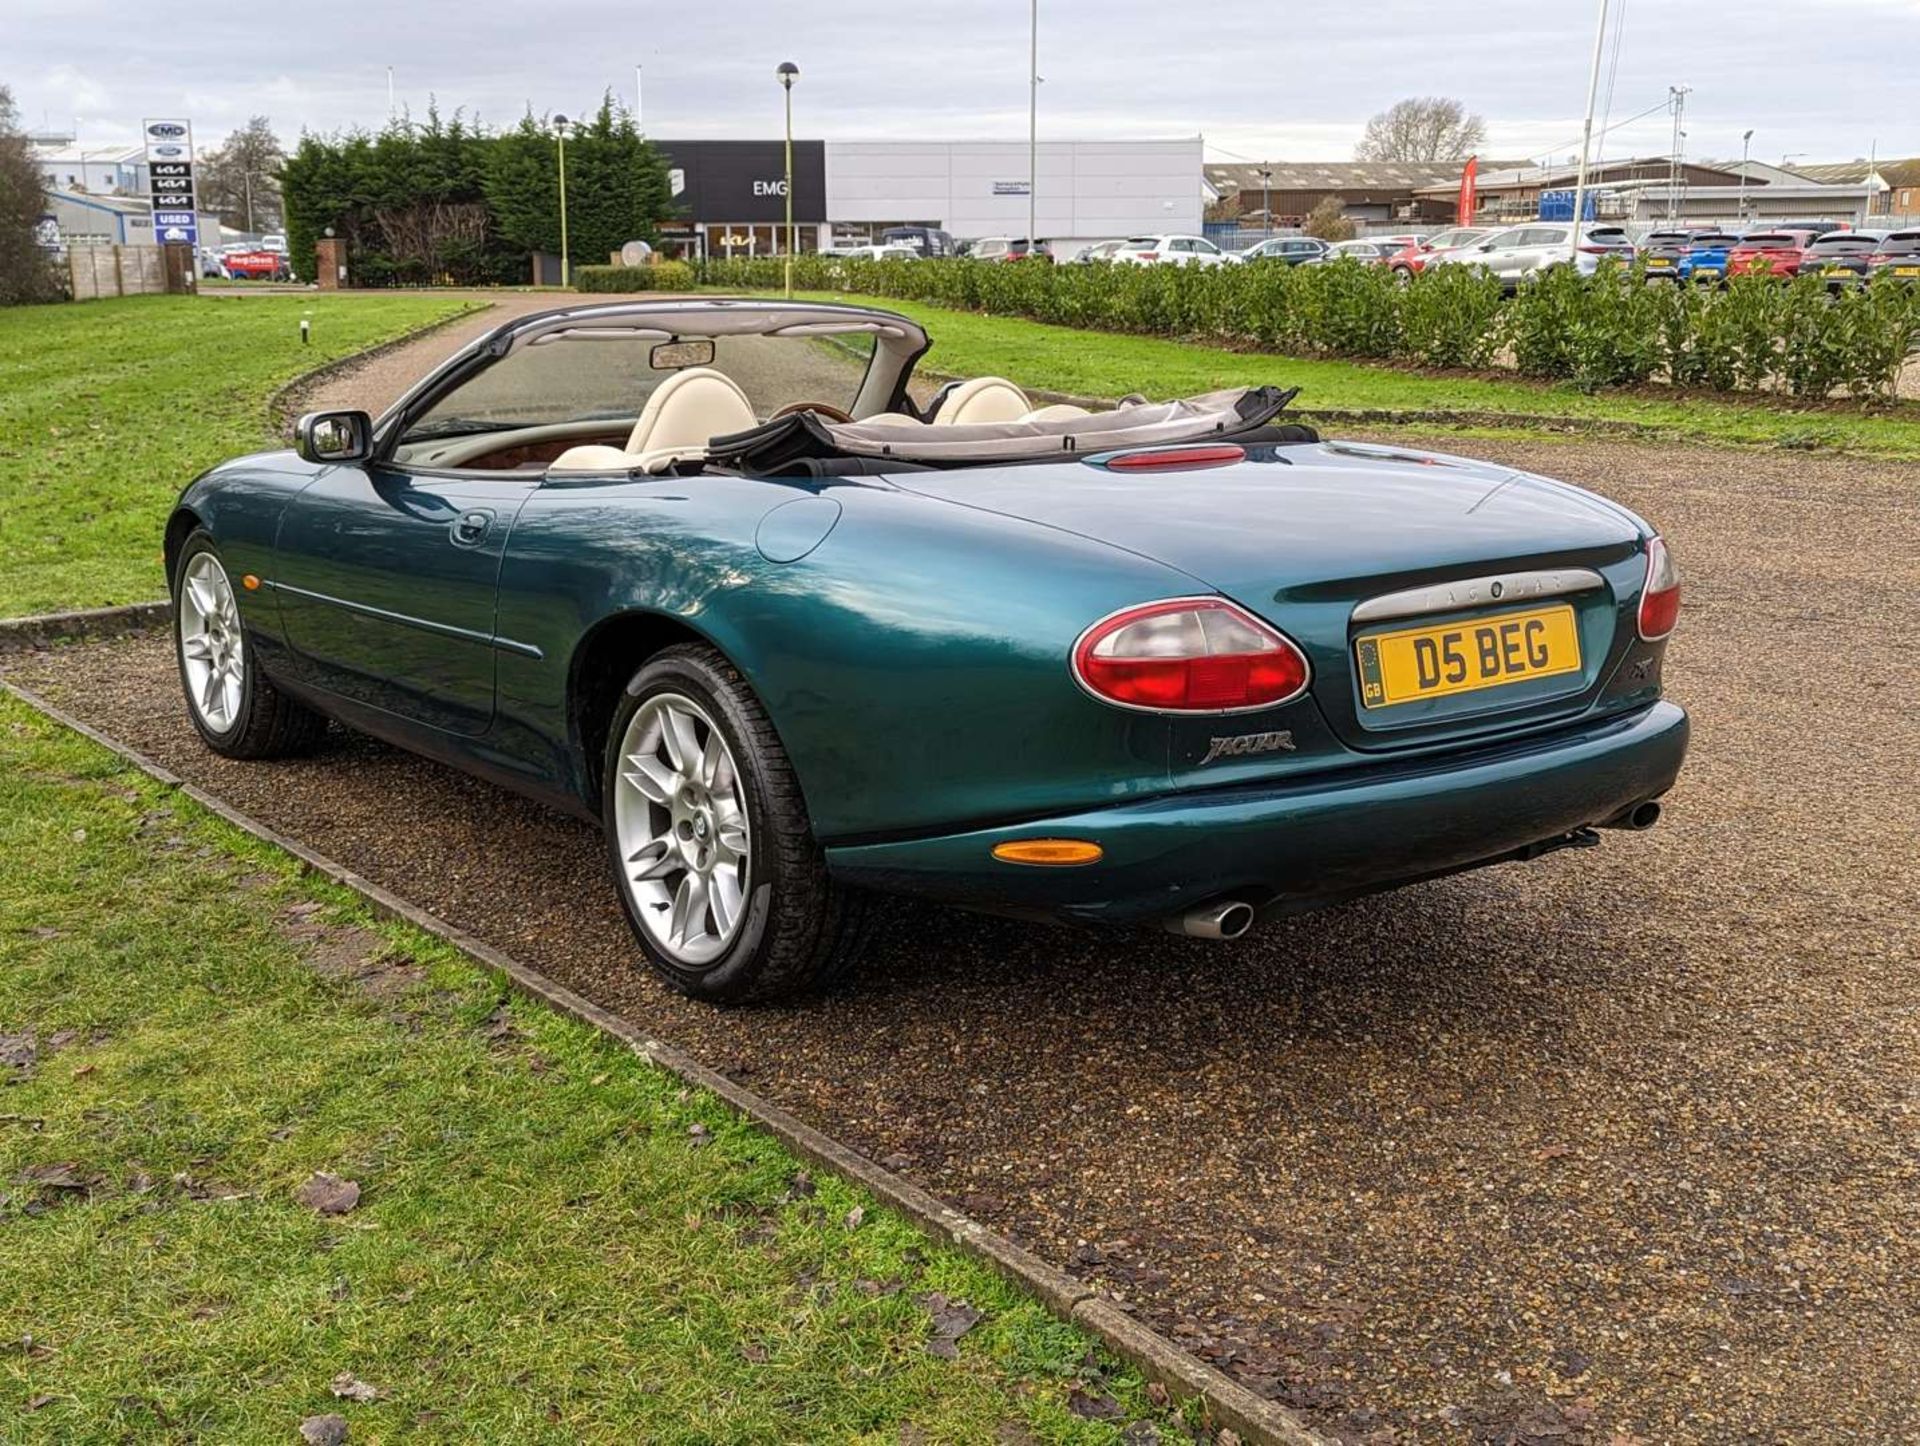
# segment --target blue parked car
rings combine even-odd
[[[1678,259],[1674,269],[1675,276],[1682,281],[1695,281],[1705,284],[1720,285],[1727,276],[1729,250],[1741,240],[1736,234],[1715,232],[1695,236],[1687,249]]]

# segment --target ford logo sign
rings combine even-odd
[[[184,148],[176,145],[161,145],[150,148],[155,156],[166,158],[179,157],[185,153]]]
[[[186,136],[186,126],[171,122],[160,122],[148,126],[146,131],[149,135],[159,139],[177,139]]]

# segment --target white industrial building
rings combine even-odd
[[[1029,196],[1029,151],[1025,143],[989,141],[919,142],[871,141],[827,142],[825,149],[826,219],[837,239],[860,236],[888,225],[912,222],[935,225],[958,237],[1027,236],[1030,202],[1037,236],[1053,241],[1057,254],[1067,254],[1098,241],[1160,231],[1200,232],[1202,217],[1203,141],[1197,136],[1183,140],[1046,142],[1039,145],[1033,169],[1035,183]]]
[[[1034,228],[1063,257],[1097,241],[1165,231],[1200,232],[1203,210],[1203,140],[1198,136],[1173,140],[1043,142],[1032,159],[1024,141],[794,141],[793,217],[802,251],[873,240],[890,225],[928,225],[961,239],[1027,235],[1031,202]],[[782,140],[663,140],[654,141],[667,158],[679,217],[665,229],[668,243],[696,255],[765,255],[785,253],[784,144]]]

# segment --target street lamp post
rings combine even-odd
[[[1754,133],[1751,128],[1743,132],[1743,153],[1738,202],[1738,219],[1744,223],[1746,215],[1748,174],[1751,139]]]
[[[1599,12],[1582,137],[1577,169],[1569,238],[1569,262],[1577,262],[1584,216],[1593,121],[1609,8],[1608,0],[1600,0]]]
[[[564,289],[570,286],[570,265],[566,189],[564,139],[569,120],[562,114],[556,114],[552,121],[557,143],[561,265],[561,284]]]
[[[796,241],[793,211],[792,109],[791,104],[792,87],[799,74],[798,66],[787,60],[778,66],[776,73],[784,92],[785,110],[785,179],[784,190],[787,249],[784,268],[784,288],[786,298],[791,299],[793,290],[792,281],[793,253]]]
[[[1259,172],[1262,182],[1264,230],[1266,236],[1270,237],[1273,229],[1271,212],[1270,193],[1271,169],[1263,166]]]

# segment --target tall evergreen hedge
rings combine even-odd
[[[431,107],[424,123],[397,121],[376,135],[356,131],[326,138],[306,133],[281,172],[289,242],[299,274],[314,275],[314,243],[330,228],[347,242],[349,272],[356,285],[498,284],[528,281],[531,252],[560,252],[558,146],[549,124],[529,113],[512,129],[498,135],[456,116],[447,122]],[[566,144],[569,251],[573,265],[605,263],[611,251],[631,239],[652,240],[672,208],[664,158],[638,133],[631,116],[607,95],[595,116],[570,129]]]

